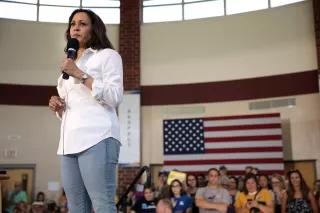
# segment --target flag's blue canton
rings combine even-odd
[[[204,153],[204,140],[203,119],[180,119],[178,120],[164,120],[163,124],[164,138],[164,154],[187,154]]]

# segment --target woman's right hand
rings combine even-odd
[[[58,112],[64,109],[65,107],[65,101],[61,98],[58,96],[51,96],[50,100],[49,101],[49,109],[53,111],[54,112]]]

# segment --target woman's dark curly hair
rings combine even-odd
[[[90,48],[98,50],[107,48],[114,49],[113,46],[109,40],[106,33],[106,28],[103,22],[100,17],[93,12],[93,11],[85,9],[77,9],[72,12],[72,13],[69,18],[67,30],[65,32],[65,37],[67,41],[71,38],[70,33],[71,23],[73,18],[75,14],[82,12],[86,13],[91,21],[92,28],[90,40],[86,43],[86,48]],[[65,51],[67,51],[66,49],[65,47]]]

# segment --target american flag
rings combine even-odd
[[[246,166],[257,167],[261,173],[266,174],[278,173],[283,175],[284,171],[281,121],[279,112],[270,114],[263,114],[199,118],[180,119],[168,120],[163,120],[164,156],[164,169],[169,171],[174,169],[185,172],[192,173],[204,173],[210,168],[214,167],[218,168],[223,165],[227,167],[229,175],[243,175]]]

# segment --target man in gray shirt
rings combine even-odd
[[[196,204],[199,208],[199,212],[202,213],[216,213],[227,212],[228,206],[231,202],[231,198],[227,190],[220,186],[219,181],[219,177],[220,175],[218,170],[214,168],[210,168],[208,172],[208,186],[203,188],[198,189],[197,193],[196,194]]]

